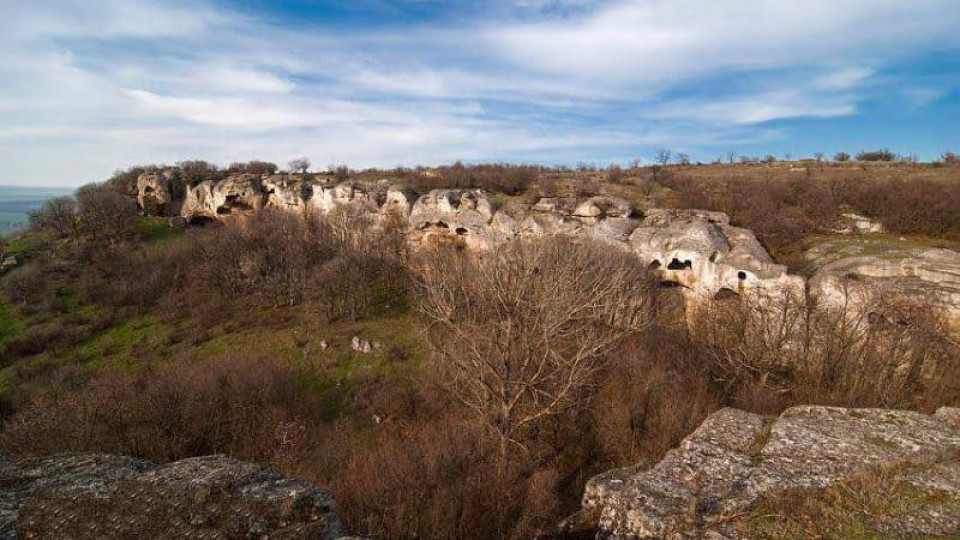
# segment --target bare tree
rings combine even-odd
[[[305,157],[300,157],[302,158],[295,159],[288,162],[288,169],[292,172],[298,172],[304,174],[310,169],[311,163],[309,159]]]
[[[72,197],[64,196],[49,199],[39,208],[29,212],[30,223],[34,227],[53,231],[57,236],[62,238],[72,234],[75,230],[77,215],[77,203]]]
[[[102,239],[113,241],[127,231],[136,216],[136,203],[134,199],[118,191],[115,186],[108,183],[92,183],[79,187],[76,192],[77,212],[77,221],[81,231],[95,240]]]
[[[686,166],[691,164],[691,159],[689,155],[685,153],[678,153],[675,159],[677,164]]]
[[[736,161],[738,156],[738,152],[734,150],[727,152],[727,159],[729,164],[734,164]]]
[[[515,242],[489,257],[447,252],[426,253],[422,258],[419,305],[426,318],[425,333],[446,389],[490,428],[500,442],[501,465],[505,464],[511,444],[524,448],[522,432],[578,403],[594,388],[599,374],[606,368],[610,352],[628,335],[646,323],[648,299],[646,272],[633,257],[572,239],[555,238],[533,242]]]
[[[671,150],[667,149],[657,149],[655,152],[655,159],[661,166],[665,166],[669,164],[672,158],[673,154]]]

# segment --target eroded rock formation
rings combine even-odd
[[[933,499],[945,501],[941,507],[914,509],[897,524],[904,536],[954,534],[960,530],[960,409],[941,409],[935,416],[903,411],[797,406],[772,419],[733,409],[725,409],[715,413],[658,464],[615,470],[593,478],[586,487],[581,515],[569,522],[596,525],[599,538],[616,539],[724,539],[745,538],[741,522],[759,499],[799,488],[826,488],[875,467],[898,467],[897,481],[915,490],[936,495]]]
[[[157,215],[162,216],[179,214],[181,200],[179,195],[182,191],[179,179],[173,170],[141,174],[137,180],[137,202],[141,210],[148,215]]]
[[[206,181],[186,190],[186,196],[181,213],[182,216],[192,223],[207,221],[220,220],[241,215],[249,215],[263,208],[265,195],[261,177],[250,174],[239,174],[230,176],[220,182]]]
[[[852,312],[859,312],[869,308],[881,296],[889,303],[894,302],[899,298],[941,308],[949,318],[960,324],[960,253],[944,249],[928,249],[889,253],[879,256],[865,256],[842,258],[823,266],[810,281],[810,293],[822,301],[839,306],[844,306]]]
[[[263,175],[237,174],[218,182],[205,182],[187,190],[180,215],[189,222],[223,221],[249,215],[264,207],[274,207],[301,214],[313,212],[324,214],[349,206],[379,218],[391,214],[408,220],[411,244],[452,243],[476,250],[492,249],[517,238],[557,235],[588,236],[637,255],[664,285],[679,287],[687,301],[734,297],[748,293],[768,298],[804,298],[806,282],[801,277],[787,274],[787,267],[775,263],[750,230],[732,226],[724,213],[695,210],[650,209],[640,215],[624,200],[612,197],[571,198],[563,197],[542,198],[536,201],[510,200],[498,206],[482,190],[458,189],[436,189],[418,197],[409,190],[392,188],[383,182],[366,186],[350,182],[333,185],[320,184],[305,175],[291,174]],[[840,260],[823,268],[810,283],[812,292],[825,301],[850,306],[848,292],[880,288],[899,290],[909,296],[928,299],[960,319],[960,254],[943,249],[881,257],[861,257]],[[140,206],[167,209],[180,205],[173,194],[171,173],[141,175],[138,184]],[[873,224],[851,214],[851,230],[872,230]]]
[[[332,496],[327,491],[308,483],[284,478],[271,471],[221,456],[194,458],[159,466],[142,460],[102,454],[62,454],[14,462],[0,462],[0,540],[51,538],[76,540],[139,539],[235,539],[239,538],[304,539],[339,539],[343,533]]]
[[[788,275],[786,266],[775,264],[750,230],[731,226],[728,218],[724,213],[693,210],[650,210],[641,224],[630,236],[631,247],[661,281],[679,285],[694,293],[698,297],[709,297],[755,291],[768,294],[788,292],[802,294],[804,290],[804,283],[801,277]]]

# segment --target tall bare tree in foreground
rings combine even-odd
[[[649,293],[646,272],[633,257],[583,241],[555,238],[547,240],[516,242],[496,252],[474,255],[445,251],[425,255],[421,267],[419,307],[426,316],[425,335],[434,352],[437,368],[451,394],[489,427],[499,439],[501,464],[505,464],[511,446],[523,447],[524,431],[588,398],[613,351],[624,338],[647,323]]]

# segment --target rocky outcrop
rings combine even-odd
[[[358,208],[376,217],[392,215],[408,218],[410,243],[417,246],[445,242],[476,250],[488,250],[518,238],[563,235],[591,237],[639,256],[663,284],[680,286],[688,299],[706,299],[755,292],[769,296],[804,293],[804,279],[787,274],[785,266],[775,264],[751,232],[731,225],[726,214],[705,211],[653,209],[638,217],[627,201],[613,197],[568,198],[562,197],[542,198],[534,202],[514,199],[497,208],[483,190],[459,189],[435,189],[417,198],[410,191],[388,187],[383,181],[372,189],[349,181],[333,186],[318,185],[303,175],[233,175],[218,183],[206,182],[188,190],[181,216],[193,222],[226,219],[247,215],[263,207],[275,207],[299,213],[314,212],[324,215],[344,207]]]
[[[875,234],[884,232],[884,228],[882,224],[862,215],[851,213],[843,213],[839,218],[836,232],[840,234]]]
[[[184,218],[193,223],[205,221],[222,220],[239,216],[248,216],[263,208],[265,201],[265,194],[260,176],[251,174],[236,174],[218,182],[206,181],[186,190],[186,196],[181,213]]]
[[[464,190],[438,189],[420,197],[413,205],[409,217],[414,243],[428,243],[440,241],[459,241],[473,249],[489,249],[504,240],[503,233],[491,226],[494,210],[489,200],[481,190]]]
[[[725,409],[715,413],[658,464],[612,471],[591,479],[586,487],[581,515],[574,522],[595,524],[601,539],[658,539],[745,538],[741,522],[760,499],[796,489],[829,487],[875,467],[899,467],[904,472],[897,478],[911,488],[948,497],[960,503],[960,409],[941,409],[935,416],[903,411],[802,406],[793,408],[772,419],[733,409]],[[909,519],[899,524],[906,536],[931,533],[929,528],[939,529],[934,534],[956,534],[960,527],[960,504],[937,509],[939,519],[922,523],[926,530],[910,529],[917,524]]]
[[[274,175],[264,175],[261,180],[264,193],[266,206],[274,207],[298,213],[303,213],[307,207],[307,203],[312,197],[314,189],[312,184],[301,175],[295,174],[278,174]]]
[[[315,187],[309,202],[312,209],[322,214],[328,213],[340,207],[350,205],[356,205],[375,213],[379,207],[376,195],[367,191],[364,187],[350,183],[342,183],[331,187]]]
[[[49,538],[77,540],[126,539],[130,538],[147,539],[334,539],[343,534],[332,496],[327,491],[308,483],[284,478],[269,470],[222,456],[194,458],[163,465],[125,457],[100,454],[63,454],[14,462],[0,462],[0,540]]]
[[[741,294],[750,291],[769,294],[789,292],[803,294],[804,283],[801,277],[788,275],[786,266],[775,264],[750,230],[731,226],[727,214],[706,211],[654,209],[646,212],[644,220],[632,233],[629,240],[631,247],[662,283],[679,285],[698,298],[709,298],[717,295]]]
[[[859,313],[871,308],[878,298],[882,298],[889,304],[899,298],[941,308],[952,321],[960,323],[960,253],[944,249],[929,249],[887,253],[882,255],[841,258],[822,267],[810,280],[811,295],[826,303],[847,308],[852,313]]]
[[[177,174],[172,169],[160,172],[144,173],[137,178],[137,203],[142,212],[148,215],[168,216],[179,214],[182,190]]]

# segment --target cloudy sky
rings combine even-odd
[[[127,165],[199,158],[221,163],[258,158],[282,163],[304,154],[317,165],[387,166],[494,160],[574,164],[583,160],[603,164],[651,157],[656,148],[668,147],[707,161],[732,152],[797,156],[884,147],[930,159],[947,149],[960,150],[960,3],[956,0],[30,0],[0,0],[0,183],[71,186],[102,178]]]

